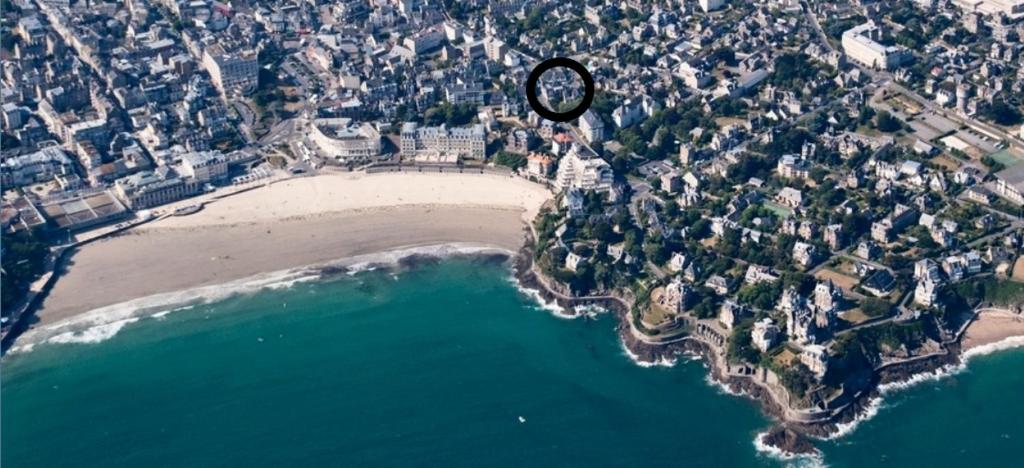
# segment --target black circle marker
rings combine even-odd
[[[595,90],[593,78],[585,67],[577,61],[564,57],[555,57],[542,62],[533,69],[529,75],[526,85],[526,93],[529,104],[538,115],[548,120],[559,122],[568,122],[581,116],[590,106],[594,98]],[[584,97],[578,106],[566,112],[555,112],[542,105],[537,96],[537,83],[540,77],[544,72],[557,67],[569,68],[574,71],[584,83]]]

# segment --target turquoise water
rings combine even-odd
[[[673,368],[640,368],[625,356],[614,333],[612,318],[562,320],[539,308],[511,284],[507,267],[476,260],[452,260],[400,273],[372,272],[330,281],[298,284],[287,290],[270,290],[136,322],[109,340],[93,344],[50,344],[3,358],[2,457],[3,467],[118,466],[393,466],[397,465],[478,466],[680,465],[695,466],[772,466],[780,463],[755,451],[753,437],[771,424],[750,401],[722,394],[707,384],[701,363],[683,362]],[[1024,376],[1006,371],[1024,367],[1024,353],[1011,352],[977,359],[967,373],[936,383],[924,384],[889,398],[878,416],[837,442],[821,442],[825,462],[833,466],[862,466],[883,461],[890,466],[974,464],[1008,466],[1020,461],[1023,433],[1014,422],[1024,416],[1018,396],[1024,388]]]

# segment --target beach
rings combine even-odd
[[[135,228],[127,233],[88,244],[75,253],[61,278],[37,312],[37,326],[53,324],[97,308],[156,294],[224,283],[263,273],[319,264],[343,258],[392,250],[450,243],[461,243],[515,250],[523,244],[525,220],[532,219],[551,193],[544,187],[518,178],[479,174],[382,174],[342,173],[290,179],[206,204],[197,214],[167,218]],[[166,212],[195,201],[186,200],[159,209]]]
[[[1010,312],[1004,312],[993,310],[981,311],[972,324],[968,327],[962,340],[962,348],[966,351],[976,348],[1001,342],[1010,338],[1024,336],[1024,317]]]

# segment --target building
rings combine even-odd
[[[604,123],[596,114],[589,110],[588,110],[579,118],[579,126],[584,138],[588,143],[593,144],[600,142],[604,139]]]
[[[749,284],[768,283],[773,282],[779,279],[779,276],[774,274],[769,267],[754,264],[750,264],[745,274],[744,283]]]
[[[699,0],[699,5],[705,13],[719,9],[723,8],[727,0]]]
[[[816,249],[814,245],[798,241],[794,243],[792,254],[793,262],[805,269],[812,265],[816,260]]]
[[[569,188],[578,188],[584,190],[592,190],[602,192],[610,191],[613,184],[613,172],[609,164],[602,159],[596,157],[586,158],[582,157],[578,148],[574,146],[560,161],[557,172],[555,186],[562,191]]]
[[[881,30],[872,22],[868,22],[845,31],[842,35],[842,47],[848,58],[855,62],[876,69],[892,70],[900,66],[912,57],[909,51],[900,46],[886,46],[878,42],[881,38]]]
[[[109,223],[128,216],[128,212],[120,201],[108,191],[102,191],[76,196],[46,201],[40,204],[40,209],[51,222],[54,228],[74,232]]]
[[[819,379],[823,377],[827,371],[828,357],[827,349],[821,345],[805,345],[799,356],[800,362],[807,366],[810,371]]]
[[[313,121],[308,135],[309,139],[326,158],[333,158],[340,163],[361,162],[370,162],[381,154],[381,134],[369,123],[355,124],[349,118],[320,118]]]
[[[556,161],[551,155],[540,153],[530,153],[527,157],[527,167],[526,165],[527,174],[533,176],[540,178],[545,178],[551,173]]]
[[[712,81],[713,77],[705,70],[701,68],[693,66],[686,62],[684,62],[676,69],[676,75],[680,77],[688,88],[695,89],[700,89],[708,86]]]
[[[691,286],[677,278],[667,285],[666,285],[658,303],[661,307],[670,312],[675,313],[683,311],[692,291]]]
[[[168,203],[196,195],[201,191],[201,184],[192,178],[182,178],[162,168],[156,171],[144,171],[116,180],[114,187],[117,195],[130,209],[137,210]]]
[[[996,175],[995,189],[996,193],[1009,200],[1017,204],[1024,204],[1024,164],[1019,164],[994,174]]]
[[[953,0],[952,4],[968,12],[975,12],[980,14],[997,16],[1002,14],[1013,20],[1024,18],[1024,0]]]
[[[232,52],[227,52],[219,45],[212,45],[203,51],[202,64],[210,75],[213,83],[222,93],[227,94],[239,93],[244,94],[250,94],[258,88],[258,76],[259,72],[258,53],[254,50],[243,50]]]
[[[50,146],[35,152],[5,159],[0,166],[0,185],[8,188],[44,182],[53,180],[55,176],[74,173],[74,164],[70,157],[58,146]]]
[[[796,155],[783,155],[779,160],[777,164],[777,171],[781,177],[796,179],[807,179],[810,175],[811,166],[806,160],[801,158]]]
[[[403,157],[430,162],[456,162],[460,158],[482,160],[486,159],[486,133],[482,124],[477,124],[470,127],[449,128],[445,125],[433,127],[419,127],[415,122],[407,122],[402,126],[400,138],[400,150]]]
[[[924,307],[931,307],[937,302],[937,294],[938,284],[928,279],[926,279],[918,282],[914,294],[914,302]]]
[[[731,330],[739,324],[746,314],[746,311],[744,307],[731,299],[726,299],[721,305],[718,318],[720,323],[724,326],[726,330]]]
[[[762,352],[767,352],[777,342],[780,332],[778,327],[770,317],[766,317],[754,323],[751,333],[751,338],[754,345]]]
[[[224,181],[228,175],[228,163],[227,158],[221,151],[205,151],[203,152],[194,152],[185,154],[182,158],[182,175],[193,178],[198,182],[203,183]]]
[[[403,45],[417,55],[421,55],[436,49],[440,47],[446,38],[444,33],[435,29],[431,29],[422,31],[404,39]]]
[[[775,198],[779,203],[790,208],[798,208],[803,204],[803,200],[801,191],[791,187],[783,187]]]

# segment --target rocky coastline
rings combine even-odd
[[[777,422],[759,441],[787,456],[816,456],[819,452],[811,440],[832,438],[841,433],[843,427],[851,425],[868,414],[873,401],[882,397],[879,386],[911,381],[915,376],[932,373],[962,363],[959,340],[946,345],[946,353],[912,361],[890,364],[874,372],[868,391],[863,392],[841,411],[824,421],[811,423],[786,420],[784,408],[769,391],[749,378],[726,375],[717,363],[710,345],[690,337],[663,344],[648,343],[637,338],[630,323],[630,305],[625,297],[599,304],[616,317],[616,329],[624,347],[637,362],[654,364],[674,361],[680,356],[694,356],[703,361],[710,374],[711,379],[732,394],[741,395],[757,401],[763,413]],[[566,316],[584,315],[576,308],[582,304],[591,304],[589,299],[572,299],[547,287],[554,281],[549,278],[540,279],[533,266],[532,242],[528,242],[512,259],[516,279],[521,287],[535,291],[544,302],[557,304]]]

